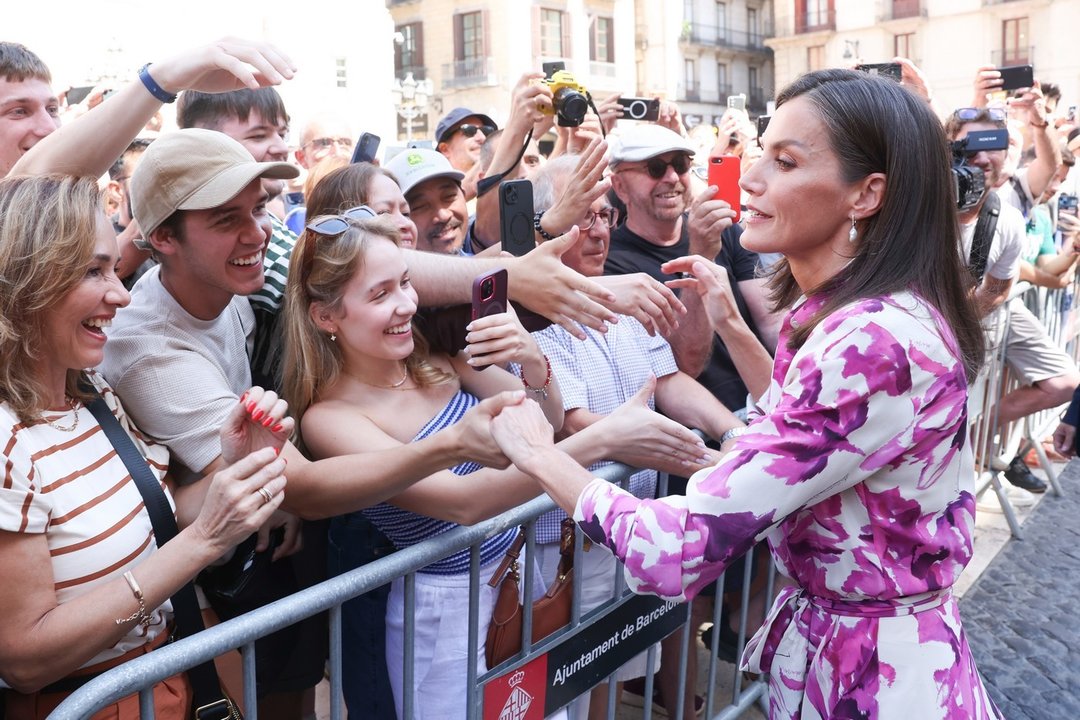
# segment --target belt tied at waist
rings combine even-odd
[[[779,594],[765,622],[747,643],[742,659],[741,669],[757,673],[773,673],[771,702],[790,712],[801,705],[807,670],[810,660],[810,624],[816,609],[835,616],[870,619],[906,616],[938,608],[952,599],[951,587],[910,596],[889,599],[843,600],[812,595],[800,587],[785,587]],[[815,650],[815,658],[833,637],[826,631]]]

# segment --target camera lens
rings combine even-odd
[[[588,108],[587,100],[580,92],[564,87],[556,92],[553,99],[553,104],[558,116],[559,124],[564,127],[576,127],[582,124]]]
[[[643,101],[639,100],[635,100],[629,106],[627,114],[632,119],[639,120],[645,118],[647,111],[647,104]]]
[[[494,291],[494,282],[492,279],[488,278],[481,283],[481,299],[485,300],[491,297]]]

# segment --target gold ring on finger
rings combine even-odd
[[[262,496],[264,500],[264,504],[270,503],[273,499],[273,494],[269,491],[264,486],[259,488],[257,492]]]

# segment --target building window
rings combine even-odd
[[[541,54],[546,57],[566,57],[564,42],[564,29],[565,15],[562,11],[545,8],[541,8],[540,13],[541,43]]]
[[[825,45],[807,47],[807,71],[813,71],[825,68]]]
[[[684,0],[684,23],[694,23],[694,0]]]
[[[614,63],[614,27],[613,18],[598,16],[593,19],[593,28],[590,34],[590,61]]]
[[[1029,63],[1028,26],[1028,17],[1005,19],[1002,24],[1002,59],[1000,64],[1004,66],[1020,64],[1025,64]]]
[[[810,32],[828,29],[835,29],[834,0],[795,0],[795,21],[797,33]]]
[[[914,57],[914,47],[915,33],[906,33],[904,34],[898,34],[894,36],[894,56],[911,59]]]
[[[408,72],[413,72],[416,79],[424,79],[422,71],[424,63],[423,58],[422,31],[422,24],[418,22],[399,26],[395,29],[400,36],[401,42],[395,44],[395,76],[401,78]]]
[[[696,60],[687,58],[684,62],[685,92],[685,99],[689,101],[697,101],[699,98],[696,67]]]
[[[335,60],[336,87],[343,88],[347,87],[347,69],[346,58],[342,57],[337,57]]]
[[[727,63],[717,63],[718,98],[722,103],[727,96],[731,94],[731,86],[729,80],[729,69]]]
[[[466,13],[454,15],[455,29],[455,60],[460,61],[480,59],[484,56],[483,28],[483,17],[480,11]]]
[[[748,69],[748,84],[751,94],[755,94],[755,91],[760,92],[758,68],[751,65]]]
[[[727,26],[727,3],[718,1],[716,4],[716,24],[718,29],[718,33],[720,37],[724,36]]]

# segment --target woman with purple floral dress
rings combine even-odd
[[[741,663],[745,670],[770,673],[770,717],[783,719],[998,718],[971,657],[951,588],[972,555],[974,469],[967,429],[967,386],[982,358],[982,334],[967,293],[951,196],[948,152],[941,126],[924,101],[895,83],[850,71],[830,70],[804,75],[782,93],[763,141],[764,155],[741,180],[749,199],[743,244],[756,252],[781,252],[786,257],[772,281],[775,301],[793,307],[784,323],[769,388],[758,401],[744,435],[727,442],[722,462],[693,476],[685,495],[640,501],[613,485],[595,479],[552,447],[540,413],[527,405],[508,408],[492,424],[496,440],[517,466],[535,476],[592,538],[626,562],[627,582],[638,592],[680,599],[691,598],[758,540],[767,538],[780,570],[796,582],[781,592],[764,624],[748,644]],[[724,280],[700,257],[675,262],[694,276],[681,284],[698,290],[714,325],[725,321]]]

